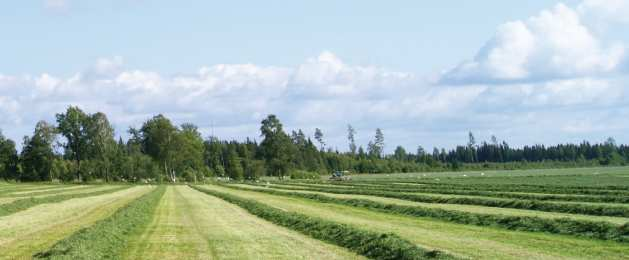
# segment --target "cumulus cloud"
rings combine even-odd
[[[89,111],[103,111],[110,115],[120,134],[130,125],[137,125],[150,116],[159,113],[166,113],[178,122],[188,121],[199,124],[204,129],[214,121],[225,129],[242,129],[238,126],[255,124],[268,113],[282,114],[287,122],[308,125],[323,122],[327,123],[343,121],[343,125],[355,118],[385,119],[389,108],[403,111],[394,101],[413,86],[417,86],[419,81],[409,73],[395,72],[373,66],[354,66],[346,64],[330,52],[323,52],[318,56],[308,59],[302,64],[292,67],[261,66],[253,64],[221,64],[203,67],[194,72],[175,75],[165,75],[147,70],[127,69],[122,57],[104,58],[98,59],[93,66],[66,78],[46,73],[39,75],[0,75],[0,116],[6,132],[22,135],[40,119],[53,119],[54,113],[61,112],[69,105],[78,105]],[[250,136],[257,136],[257,127],[253,127]],[[19,123],[22,127],[6,127],[12,123]]]
[[[585,16],[592,16],[595,18],[609,21],[609,20],[622,23],[629,23],[629,1],[625,0],[585,0],[580,4],[578,5],[577,9],[579,13]]]
[[[447,146],[464,143],[467,130],[478,131],[481,139],[484,133],[501,134],[510,139],[525,136],[532,130],[555,123],[559,126],[535,136],[534,141],[544,141],[543,136],[553,131],[558,135],[567,133],[573,135],[602,130],[581,125],[575,115],[584,116],[596,124],[615,116],[609,115],[604,118],[596,117],[593,109],[602,108],[610,110],[619,106],[617,113],[629,113],[622,109],[629,100],[624,92],[624,78],[607,78],[585,77],[537,82],[510,83],[498,86],[490,84],[477,84],[461,86],[431,85],[412,73],[393,71],[376,66],[359,66],[345,63],[331,52],[324,52],[292,67],[264,66],[253,64],[220,64],[202,67],[194,72],[168,75],[148,70],[126,68],[123,57],[98,59],[93,66],[66,77],[44,73],[40,75],[0,75],[0,127],[6,135],[15,140],[30,132],[37,121],[42,119],[53,121],[55,113],[63,112],[68,105],[78,105],[88,112],[103,111],[109,116],[118,133],[123,135],[129,126],[138,126],[149,117],[162,112],[178,123],[189,122],[197,124],[206,136],[213,132],[222,138],[258,137],[258,122],[265,116],[272,113],[279,115],[288,130],[302,128],[309,134],[316,127],[323,129],[331,146],[345,150],[345,126],[352,123],[359,132],[358,141],[365,145],[372,137],[376,127],[384,128],[391,150],[399,143],[414,151],[417,144]],[[506,73],[521,73],[515,69]],[[563,109],[569,109],[571,114],[566,114]]]
[[[440,80],[441,84],[469,84],[482,83],[487,84],[544,81],[566,78],[608,75],[617,72],[626,56],[625,46],[617,43],[606,43],[593,34],[589,28],[582,23],[579,12],[563,4],[557,4],[553,9],[543,11],[525,21],[508,22],[500,26],[494,36],[478,53],[473,60],[463,62],[454,68],[447,71],[443,74]]]
[[[56,11],[67,11],[67,10],[69,7],[69,0],[44,0],[44,6],[47,10]]]

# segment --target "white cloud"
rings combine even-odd
[[[69,0],[44,0],[44,7],[49,10],[56,11],[67,11],[67,10],[69,7]]]
[[[481,50],[472,61],[467,61],[444,73],[440,82],[446,84],[502,83],[517,82],[525,82],[587,76],[607,75],[617,71],[626,55],[624,46],[620,44],[605,44],[590,31],[581,21],[581,17],[577,11],[563,4],[559,4],[550,10],[545,10],[525,21],[517,21],[504,24],[499,27],[495,35]]]
[[[610,20],[622,23],[629,23],[629,0],[585,0],[576,8],[580,13],[585,16],[593,16],[598,19]]]
[[[302,128],[307,132],[317,126],[324,130],[331,146],[344,149],[345,124],[353,124],[359,131],[359,141],[364,144],[371,138],[376,127],[384,128],[385,133],[396,133],[386,136],[392,150],[394,145],[401,144],[412,150],[420,143],[428,148],[435,144],[442,146],[464,143],[465,131],[472,130],[476,132],[502,134],[505,138],[530,142],[518,138],[539,130],[542,125],[550,130],[536,134],[534,141],[543,140],[545,134],[564,135],[582,135],[592,131],[600,132],[600,128],[585,128],[580,132],[574,130],[582,116],[599,124],[610,121],[615,115],[599,116],[591,110],[599,107],[610,112],[619,107],[620,114],[629,102],[624,90],[625,78],[605,78],[589,77],[496,85],[481,84],[461,86],[429,85],[411,73],[392,71],[375,66],[358,66],[347,64],[330,52],[324,52],[294,67],[261,66],[253,64],[221,64],[199,68],[196,72],[186,73],[172,76],[146,70],[126,69],[122,57],[99,59],[94,66],[68,77],[63,77],[44,73],[37,76],[0,74],[0,127],[6,135],[15,140],[30,132],[37,121],[43,119],[53,121],[55,113],[61,112],[69,105],[77,105],[90,112],[101,111],[107,113],[120,135],[130,126],[137,126],[154,114],[164,113],[178,123],[191,122],[199,125],[206,135],[210,134],[213,124],[217,135],[223,138],[258,137],[258,121],[269,113],[278,114],[288,130]],[[557,127],[550,129],[551,123],[556,123]],[[627,129],[620,125],[614,129]],[[506,74],[519,72],[507,70]],[[431,134],[436,137],[427,139]]]

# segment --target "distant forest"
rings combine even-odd
[[[263,176],[302,178],[316,178],[320,175],[339,170],[347,170],[354,173],[378,173],[504,169],[575,167],[607,165],[624,165],[629,159],[629,146],[616,144],[612,137],[603,143],[592,144],[586,141],[578,144],[562,144],[553,146],[535,145],[513,148],[504,141],[499,142],[494,136],[489,141],[477,142],[473,134],[469,133],[469,142],[450,150],[435,148],[431,153],[420,146],[414,152],[407,151],[401,146],[397,146],[393,154],[384,154],[385,140],[382,129],[376,129],[373,140],[364,147],[355,143],[354,137],[356,133],[351,125],[347,126],[348,150],[341,152],[326,147],[324,133],[319,129],[315,129],[314,141],[301,130],[287,132],[278,118],[271,114],[260,123],[261,142],[250,139],[235,141],[221,140],[213,136],[204,139],[195,125],[187,123],[177,126],[163,115],[157,115],[143,123],[139,129],[129,128],[129,140],[115,139],[114,129],[104,113],[89,114],[76,107],[69,107],[65,112],[56,115],[56,125],[42,120],[36,124],[33,134],[22,139],[22,151],[18,154],[14,140],[6,139],[0,132],[0,179],[16,181],[141,182],[153,182],[200,181],[212,177],[253,180]]]

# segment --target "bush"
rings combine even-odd
[[[293,179],[319,179],[320,177],[319,173],[306,171],[300,170],[295,170],[290,173],[290,178]]]

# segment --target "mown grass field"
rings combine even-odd
[[[611,259],[628,259],[629,252],[629,167],[604,168],[456,173],[427,173],[353,176],[351,181],[304,180],[166,185],[80,185],[0,183],[0,259],[261,259]]]

